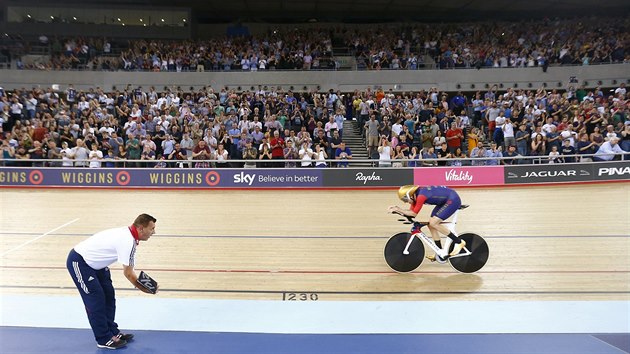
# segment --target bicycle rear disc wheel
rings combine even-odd
[[[449,258],[451,266],[458,271],[464,273],[473,273],[481,269],[486,263],[489,257],[489,248],[485,240],[479,235],[472,233],[466,233],[458,236],[466,242],[466,247],[471,253],[471,255],[452,258]],[[454,244],[450,245],[449,252],[452,252]]]
[[[403,273],[412,271],[419,267],[423,261],[425,252],[423,242],[414,236],[415,240],[414,239],[408,249],[409,254],[405,255],[403,252],[411,236],[410,232],[404,232],[393,235],[386,243],[384,251],[384,256],[387,264],[395,271]]]

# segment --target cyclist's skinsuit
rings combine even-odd
[[[461,202],[459,195],[453,190],[444,186],[427,186],[429,187],[419,188],[416,193],[415,203],[411,205],[411,210],[417,214],[418,214],[424,204],[435,205],[435,207],[430,216],[436,216],[442,220],[446,220],[460,208]]]

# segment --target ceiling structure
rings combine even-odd
[[[105,0],[62,0],[58,6],[76,3],[84,6],[131,7],[149,9],[153,7],[186,7],[192,10],[192,20],[198,23],[262,22],[275,23],[324,22],[348,22],[440,21],[505,20],[533,19],[547,17],[568,17],[598,15],[628,16],[630,12],[630,1],[626,0],[448,0],[222,0]],[[27,4],[28,0],[19,3]]]

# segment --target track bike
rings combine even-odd
[[[403,273],[413,271],[421,265],[425,257],[425,245],[435,252],[437,262],[442,264],[448,263],[456,270],[463,273],[473,273],[481,269],[486,263],[489,257],[489,248],[483,237],[473,233],[464,233],[458,236],[466,242],[466,246],[457,255],[449,256],[455,246],[450,238],[446,238],[442,249],[438,247],[430,235],[423,232],[421,228],[426,227],[428,223],[419,222],[408,216],[397,214],[405,218],[398,220],[406,224],[413,224],[412,231],[417,229],[417,232],[401,232],[390,237],[385,246],[384,255],[387,264],[395,271]],[[458,213],[469,205],[462,205],[454,214],[450,220],[443,222],[451,232],[456,234],[455,229]]]

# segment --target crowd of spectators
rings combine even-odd
[[[431,63],[440,68],[524,67],[539,66],[545,68],[549,65],[584,65],[600,63],[628,62],[630,58],[630,33],[628,29],[630,23],[627,18],[611,18],[604,20],[600,18],[566,19],[549,19],[534,21],[487,23],[418,24],[383,28],[346,30],[342,32],[343,40],[357,57],[360,65],[368,69],[416,69]],[[426,62],[424,56],[430,59]]]
[[[576,162],[574,155],[585,155],[579,161],[620,159],[619,153],[630,150],[630,124],[628,94],[624,83],[610,91],[577,89],[564,91],[508,89],[499,93],[497,86],[467,96],[460,92],[448,94],[436,88],[414,92],[397,92],[367,89],[348,93],[334,92],[295,92],[261,86],[255,91],[215,90],[210,87],[190,92],[176,89],[160,92],[153,88],[129,87],[122,91],[106,92],[97,87],[82,92],[69,85],[65,92],[36,89],[6,92],[0,88],[0,122],[2,126],[3,164],[14,166],[31,165],[36,166],[219,167],[236,166],[241,167],[348,166],[353,152],[344,142],[344,120],[356,120],[364,135],[369,155],[382,166],[481,165],[528,163]],[[24,159],[40,159],[53,161],[19,161]]]
[[[3,132],[3,161],[5,165],[26,165],[43,166],[45,162],[25,162],[20,159],[46,159],[61,160],[45,163],[54,166],[90,166],[165,167],[223,167],[232,166],[293,167],[299,162],[300,166],[330,166],[326,159],[338,159],[337,166],[347,166],[352,153],[342,140],[345,111],[340,94],[331,91],[327,93],[294,93],[261,86],[256,92],[238,92],[222,89],[217,92],[210,88],[188,93],[176,90],[159,93],[152,87],[145,91],[140,87],[108,93],[96,88],[83,92],[70,87],[64,92],[37,89],[8,92],[0,91],[0,120]],[[235,164],[229,160],[241,160]]]
[[[78,69],[97,70],[179,71],[274,70],[312,70],[337,68],[336,55],[354,55],[359,70],[442,68],[522,67],[539,66],[545,69],[549,65],[586,65],[600,63],[630,62],[630,24],[628,18],[610,18],[548,19],[533,21],[486,23],[423,23],[388,25],[359,25],[350,27],[271,29],[264,35],[234,37],[222,36],[207,40],[139,40],[125,41],[101,38],[51,38],[40,36],[38,45],[50,48],[50,60],[39,60],[27,63],[17,60],[18,68],[50,70]],[[10,57],[18,58],[31,51],[29,42],[19,40],[10,48],[4,48]]]
[[[537,90],[521,90],[509,88],[501,93],[496,85],[483,92],[479,91],[468,97],[461,92],[449,95],[435,88],[407,95],[402,94],[378,92],[374,95],[361,95],[352,102],[360,126],[364,127],[369,154],[383,166],[483,165],[572,162],[609,160],[625,158],[622,154],[630,151],[630,104],[625,83],[606,93],[599,88],[587,90],[581,87],[576,90],[571,87],[563,92],[556,90],[547,91],[544,87]]]

